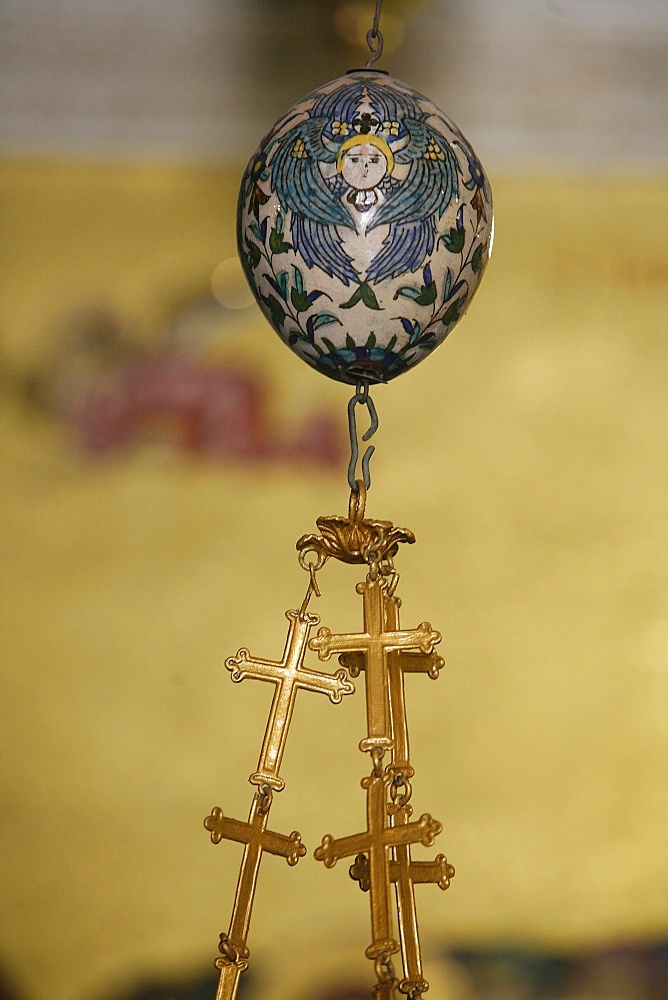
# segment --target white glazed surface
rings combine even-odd
[[[456,126],[426,98],[378,70],[356,70],[326,85],[295,104],[274,126],[250,161],[241,184],[238,213],[238,245],[245,272],[262,311],[291,350],[323,374],[347,383],[386,382],[419,362],[444,340],[469,305],[491,252],[494,231],[490,185],[473,150]]]

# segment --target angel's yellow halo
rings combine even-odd
[[[355,146],[371,145],[377,148],[383,155],[387,162],[387,173],[391,174],[394,167],[394,157],[390,148],[386,141],[381,137],[375,134],[356,134],[344,140],[338,150],[336,163],[337,165],[337,172],[341,172],[346,152]]]

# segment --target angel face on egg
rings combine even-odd
[[[378,203],[379,195],[376,189],[393,167],[394,159],[388,144],[375,136],[371,136],[360,142],[358,137],[351,137],[342,144],[337,157],[337,169],[349,187],[346,201],[357,213],[367,213]]]
[[[480,164],[458,129],[421,94],[376,70],[354,71],[298,101],[265,138],[242,183],[239,208],[239,245],[249,281],[263,310],[285,341],[307,362],[344,381],[385,381],[416,363],[442,341],[468,304],[489,253],[491,209],[490,185],[473,177],[471,163]],[[468,196],[475,186],[477,204]]]

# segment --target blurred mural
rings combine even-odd
[[[287,352],[251,304],[235,256],[237,180],[260,135],[297,96],[366,59],[364,40],[374,4],[311,0],[34,0],[2,0],[0,47],[1,160],[0,391],[2,782],[0,936],[2,1000],[197,1000],[214,996],[216,939],[228,922],[240,857],[234,844],[212,846],[201,822],[216,801],[231,814],[242,813],[271,695],[261,690],[231,689],[223,660],[245,643],[270,655],[283,647],[284,613],[304,592],[293,544],[321,515],[346,510],[346,387],[319,378]],[[411,695],[412,744],[423,798],[444,823],[443,846],[458,873],[446,895],[426,886],[417,896],[432,996],[446,1000],[662,1000],[667,996],[668,608],[666,601],[666,320],[668,265],[667,7],[657,0],[385,1],[383,67],[430,95],[461,125],[490,171],[496,204],[496,248],[482,289],[461,326],[429,363],[373,394],[381,420],[368,511],[414,529],[418,542],[400,561],[405,609],[443,628],[447,673],[428,698]],[[361,1000],[369,991],[366,901],[340,868],[329,872],[307,858],[293,871],[269,858],[263,864],[250,941],[253,957],[242,1000]],[[310,850],[344,816],[364,815],[357,739],[361,706],[307,704],[294,717],[276,823],[300,830]],[[341,567],[316,610],[337,628],[358,620],[354,572]]]

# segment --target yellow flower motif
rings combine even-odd
[[[333,135],[347,135],[349,131],[349,125],[345,122],[339,121],[337,120],[332,122],[332,127],[331,125]]]
[[[427,149],[423,157],[430,160],[445,160],[445,155],[439,145],[432,139],[430,139]]]
[[[301,138],[297,138],[294,145],[293,150],[293,156],[296,158],[307,158],[308,156],[304,142]]]
[[[399,135],[400,123],[396,121],[384,121],[383,124],[383,129],[386,134],[395,135]]]

